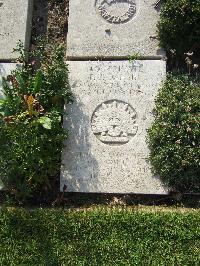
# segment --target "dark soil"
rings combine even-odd
[[[66,38],[68,29],[68,24],[69,4],[69,0],[34,0],[34,6],[32,26],[32,44],[35,44],[35,39],[40,36],[42,36],[47,37],[49,42],[52,43],[56,42],[57,43],[63,44],[66,42]]]

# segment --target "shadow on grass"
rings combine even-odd
[[[1,247],[0,265],[45,265],[49,266],[68,265],[164,265],[190,265],[197,265],[199,243],[199,216],[198,212],[180,213],[148,213],[123,211],[115,209],[84,212],[49,209],[39,209],[31,210],[16,208],[6,208],[1,210],[1,225],[0,235],[5,244]]]
[[[17,250],[18,248],[19,258],[21,255],[19,254],[24,254],[23,259],[23,265],[40,265],[56,265],[54,266],[60,265],[58,255],[54,252],[53,245],[51,238],[50,232],[54,230],[53,226],[48,229],[50,221],[45,219],[45,217],[41,215],[43,214],[38,212],[36,216],[34,212],[28,211],[25,212],[21,211],[14,211],[9,214],[7,218],[7,229],[8,233],[12,239],[16,239],[16,241],[18,245]]]

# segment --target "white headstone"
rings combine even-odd
[[[155,0],[70,0],[69,31],[67,41],[67,54],[69,58],[78,57],[100,57],[131,56],[135,55],[147,57],[162,57],[165,53],[159,48],[156,29],[159,18],[159,13],[155,6]]]
[[[74,103],[67,107],[67,115],[64,122],[64,127],[69,130],[69,137],[66,142],[66,146],[63,152],[62,160],[61,183],[60,188],[62,192],[64,185],[68,186],[66,191],[77,192],[127,193],[158,194],[164,194],[168,192],[162,185],[158,177],[152,175],[151,171],[151,167],[148,160],[149,153],[148,146],[146,142],[147,130],[151,125],[154,118],[153,111],[155,105],[154,101],[160,87],[166,75],[166,65],[165,61],[159,60],[145,61],[93,61],[89,62],[73,61],[69,62],[70,77],[69,78],[71,89],[74,95]]]

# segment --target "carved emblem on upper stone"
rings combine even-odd
[[[135,14],[136,12],[136,4],[135,0],[96,0],[96,8],[98,12],[106,21],[110,23],[119,24],[127,22],[131,20]]]
[[[128,143],[133,136],[136,135],[138,127],[136,123],[136,116],[137,116],[136,112],[129,104],[122,101],[116,100],[111,100],[103,103],[97,107],[92,116],[91,123],[92,130],[94,134],[101,142],[112,145],[118,145]]]

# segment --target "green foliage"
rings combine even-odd
[[[200,109],[200,87],[198,82],[192,81],[186,76],[175,76],[169,75],[163,87],[160,92],[156,101],[156,109],[157,115],[154,123],[149,131],[149,144],[151,152],[150,158],[155,174],[160,175],[164,182],[172,189],[182,192],[195,192],[199,193],[200,189],[200,150],[199,146],[200,142],[200,117],[199,113]]]
[[[174,50],[177,55],[181,56],[185,53],[189,52],[189,51],[193,52],[194,47],[200,43],[200,0],[166,0],[161,12],[161,17],[160,21],[158,25],[159,35],[161,46],[168,50]]]
[[[6,78],[3,79],[3,87],[5,98],[1,99],[0,106],[0,176],[6,188],[10,190],[18,199],[24,200],[45,189],[49,190],[51,186],[50,180],[58,175],[60,167],[60,155],[64,140],[67,136],[67,132],[62,127],[62,121],[64,101],[69,102],[71,98],[68,86],[68,70],[64,58],[65,51],[64,47],[54,47],[51,51],[46,49],[46,44],[41,41],[33,52],[29,53],[23,50],[23,46],[19,43],[18,51],[20,55],[19,61],[21,65]],[[33,60],[28,63],[28,58]]]
[[[199,265],[200,245],[200,215],[199,211],[167,211],[127,210],[111,209],[95,209],[88,211],[69,211],[57,209],[37,209],[31,210],[6,208],[0,210],[0,239],[2,240],[0,246],[0,265],[46,265],[50,266],[71,265],[90,265],[94,266],[99,265],[168,265]]]

